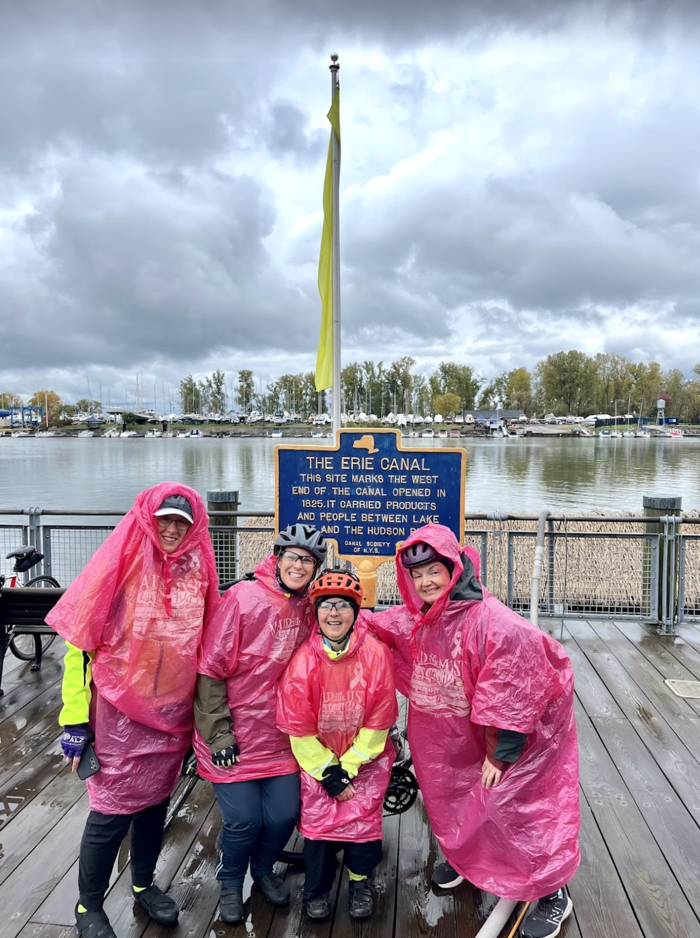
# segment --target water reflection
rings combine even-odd
[[[129,509],[137,492],[163,480],[181,480],[203,494],[212,489],[239,490],[242,509],[272,510],[274,499],[274,440],[263,438],[182,440],[174,439],[92,439],[4,439],[0,441],[0,472],[7,483],[2,508]],[[467,450],[466,511],[541,511],[642,510],[642,495],[669,494],[682,496],[684,510],[700,507],[700,474],[697,470],[700,440],[575,439],[465,440],[404,440],[409,448],[461,447]],[[323,441],[299,440],[294,445],[316,445]]]

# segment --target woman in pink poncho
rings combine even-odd
[[[131,860],[134,897],[158,924],[174,924],[179,912],[176,903],[153,884],[153,874],[160,849],[168,799],[179,777],[183,757],[191,741],[198,650],[204,622],[218,601],[217,575],[204,502],[194,490],[176,483],[163,483],[138,495],[133,505],[46,619],[67,642],[63,688],[64,706],[59,719],[64,728],[62,747],[75,772],[85,745],[94,737],[94,749],[101,768],[87,782],[91,808],[81,845],[79,869],[79,900],[76,910],[77,931],[85,938],[113,938],[114,933],[102,906],[117,852],[132,823]]]
[[[560,644],[496,600],[479,581],[479,555],[469,547],[461,548],[448,527],[430,524],[414,532],[403,544],[397,557],[397,581],[405,605],[373,616],[371,629],[393,649],[398,689],[409,698],[408,736],[417,776],[431,824],[448,862],[435,868],[432,882],[446,889],[457,885],[465,878],[482,889],[512,900],[534,900],[521,931],[526,938],[552,938],[573,907],[565,888],[580,862],[577,736],[573,708],[573,675],[569,659]]]

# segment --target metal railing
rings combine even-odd
[[[539,583],[537,617],[635,618],[659,623],[663,632],[672,632],[676,623],[700,620],[700,534],[690,533],[700,518],[692,516],[649,517],[640,515],[548,515],[544,534],[541,577]],[[55,576],[63,586],[75,578],[124,513],[116,511],[58,511],[36,509],[0,511],[0,549],[5,555],[21,543],[34,544],[46,557],[36,572]],[[529,617],[538,515],[482,513],[466,515],[465,543],[471,545],[481,557],[481,580],[492,593],[516,611]],[[211,533],[221,582],[235,580],[254,568],[271,550],[274,534],[272,512],[249,511],[211,512]],[[381,605],[400,602],[393,562],[378,568],[378,598]],[[337,563],[331,550],[328,563]]]

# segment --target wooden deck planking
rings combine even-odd
[[[571,885],[575,913],[562,930],[563,938],[658,938],[662,934],[696,938],[700,931],[696,909],[700,909],[700,701],[678,699],[663,682],[666,677],[700,680],[700,628],[683,625],[676,637],[661,636],[640,622],[567,620],[564,642],[576,672],[581,761],[582,864]],[[420,800],[408,815],[385,820],[385,852],[374,881],[375,913],[369,923],[352,923],[347,912],[347,876],[340,863],[333,894],[333,915],[327,923],[311,923],[301,909],[302,870],[282,867],[293,894],[289,908],[271,910],[248,880],[245,888],[247,920],[238,927],[224,926],[218,918],[218,885],[214,876],[219,819],[210,786],[200,784],[186,810],[167,835],[156,876],[181,904],[182,914],[176,931],[157,928],[132,901],[125,849],[122,853],[105,906],[120,938],[243,938],[448,938],[473,938],[496,899],[466,885],[439,895],[430,888],[429,875],[439,856]],[[77,853],[87,807],[83,784],[62,767],[56,721],[60,701],[61,647],[51,648],[39,675],[8,655],[4,697],[0,699],[0,905],[5,913],[0,924],[0,938],[69,938],[76,895]],[[558,624],[544,626],[558,636]]]

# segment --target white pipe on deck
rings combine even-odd
[[[500,898],[498,902],[490,914],[488,918],[477,934],[476,938],[498,938],[513,912],[518,903],[516,901]]]

